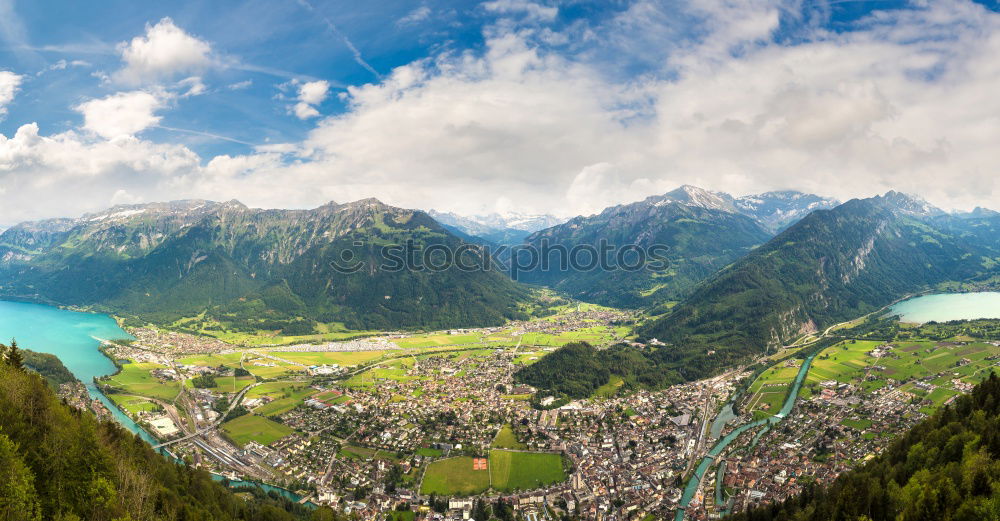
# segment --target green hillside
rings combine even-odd
[[[588,254],[579,253],[580,267],[560,266],[557,254],[552,254],[552,265],[547,268],[540,264],[516,276],[519,281],[550,286],[583,300],[619,307],[642,307],[679,299],[698,283],[768,239],[771,235],[764,227],[749,217],[729,211],[688,205],[678,202],[643,201],[638,203],[610,208],[598,215],[576,218],[568,222],[531,235],[520,249],[523,265],[528,265],[526,247],[540,252],[548,249],[565,248],[567,252],[579,247],[599,248],[603,242],[615,248],[607,256],[607,265],[615,266],[617,250],[629,244],[647,248],[657,245],[666,247],[661,254],[666,260],[666,269],[614,270],[587,269]],[[647,258],[650,267],[657,259]]]
[[[599,351],[585,342],[567,344],[536,362],[521,369],[515,375],[515,380],[538,388],[542,390],[565,395],[575,399],[592,396],[613,378],[627,389],[644,388],[659,388],[678,382],[681,376],[660,360],[656,352],[646,352],[623,346],[616,346]]]
[[[419,269],[429,247],[453,251],[465,244],[422,212],[393,208],[371,199],[348,204],[331,203],[312,210],[252,210],[237,202],[219,203],[196,201],[118,207],[68,223],[64,221],[20,224],[0,236],[0,295],[37,299],[67,305],[87,306],[166,325],[184,318],[199,317],[202,326],[248,332],[267,330],[289,335],[311,334],[320,323],[355,330],[406,328],[436,328],[495,325],[522,315],[518,307],[530,294],[500,272],[479,269],[459,270],[397,269],[405,253],[383,250],[384,246],[409,245]],[[469,266],[482,265],[479,249],[467,249],[464,258]]]
[[[809,332],[874,311],[908,294],[946,281],[985,278],[992,274],[994,252],[987,244],[949,231],[931,219],[911,213],[892,192],[884,197],[851,201],[832,210],[817,211],[699,286],[691,296],[660,318],[646,324],[639,333],[646,338],[656,338],[676,346],[670,356],[689,378],[699,377],[716,368],[737,363],[752,354],[766,352]],[[711,357],[704,356],[707,351],[714,351]]]
[[[333,520],[333,512],[326,509],[311,512],[304,507],[256,492],[250,500],[237,496],[212,479],[208,473],[172,463],[155,452],[146,444],[114,423],[100,422],[91,414],[78,412],[61,403],[38,375],[0,363],[0,519],[7,521],[58,520],[130,521],[147,520],[258,521]]]

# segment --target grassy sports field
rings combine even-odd
[[[505,492],[535,489],[565,480],[566,476],[562,464],[562,458],[560,454],[530,452],[519,452],[504,450],[491,450],[490,455],[490,472],[492,476],[492,485],[494,489]]]
[[[473,495],[486,491],[490,486],[490,470],[473,470],[473,458],[461,456],[431,462],[426,469],[420,490],[420,494],[429,494],[466,496]]]
[[[226,422],[222,426],[226,434],[238,445],[243,446],[250,441],[255,441],[264,445],[268,445],[292,433],[292,429],[286,426],[263,417],[251,414],[247,414]]]

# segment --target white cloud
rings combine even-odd
[[[249,88],[253,85],[253,81],[250,79],[234,83],[227,86],[228,90],[243,90]]]
[[[146,35],[134,37],[129,43],[123,42],[117,47],[126,66],[113,75],[113,78],[126,84],[137,85],[154,83],[202,71],[211,64],[211,46],[206,42],[190,35],[180,28],[169,18],[164,18],[155,25],[146,25]]]
[[[133,138],[111,140],[96,139],[71,131],[49,136],[41,136],[37,124],[21,125],[12,138],[0,135],[0,184],[7,189],[0,212],[0,222],[10,224],[20,221],[56,216],[77,216],[84,212],[105,208],[123,199],[117,192],[121,190],[145,200],[162,200],[165,194],[159,191],[171,179],[175,179],[199,168],[199,157],[185,147],[174,145],[160,145]]]
[[[406,15],[395,22],[399,26],[415,25],[428,19],[431,14],[431,10],[427,5],[422,5],[412,10]]]
[[[327,81],[319,80],[321,81],[315,81],[303,83],[299,89],[299,100],[312,105],[317,105],[323,102],[326,98],[328,94],[330,85]]]
[[[498,14],[509,15],[515,14],[524,16],[525,18],[538,21],[551,21],[555,19],[558,14],[558,8],[546,6],[527,0],[491,0],[480,5],[485,9]]]
[[[300,119],[307,119],[319,116],[320,114],[316,107],[320,104],[327,98],[330,86],[329,82],[322,80],[303,83],[299,86],[298,98],[299,102],[292,107],[292,112]]]
[[[0,70],[0,120],[7,114],[7,107],[13,100],[17,92],[22,81],[23,77],[12,72]]]
[[[181,95],[181,97],[189,97],[204,94],[207,90],[207,88],[200,77],[193,76],[177,82],[177,88],[186,89]]]
[[[515,203],[520,210],[568,214],[597,211],[605,205],[636,200],[687,183],[739,194],[776,189],[798,189],[846,199],[896,189],[918,193],[945,207],[999,206],[996,143],[1000,142],[1000,96],[1000,15],[966,1],[948,0],[878,14],[843,33],[815,30],[792,45],[770,41],[773,23],[768,6],[746,3],[746,21],[735,15],[743,4],[727,1],[726,8],[702,7],[711,33],[673,49],[662,65],[671,74],[643,76],[623,83],[607,73],[606,62],[559,54],[540,46],[533,31],[489,31],[484,52],[447,53],[397,68],[380,83],[350,88],[342,95],[347,111],[322,119],[303,142],[261,146],[247,154],[202,159],[184,147],[156,145],[131,136],[107,141],[98,137],[128,136],[155,123],[157,104],[151,101],[132,109],[137,116],[115,124],[86,121],[95,134],[66,133],[43,138],[33,126],[22,127],[12,139],[0,137],[0,185],[8,190],[0,209],[0,224],[39,215],[74,214],[106,203],[119,189],[147,201],[186,197],[238,198],[253,206],[302,207],[374,196],[399,206],[477,213]],[[595,47],[630,35],[644,43],[657,26],[621,25],[621,19],[605,28],[616,33],[592,35]],[[320,89],[306,93],[299,83],[286,86],[307,117],[316,117]],[[80,190],[80,197],[46,198],[53,182]]]
[[[133,204],[137,204],[143,202],[143,197],[134,195],[124,189],[120,189],[115,191],[108,203],[112,205]]]
[[[84,128],[107,139],[112,139],[134,135],[151,126],[158,124],[161,118],[155,115],[155,111],[163,106],[163,101],[155,95],[144,91],[119,92],[104,98],[89,100],[73,108],[84,116]]]
[[[92,63],[82,60],[72,60],[68,61],[64,59],[60,59],[51,65],[43,69],[36,73],[36,76],[40,76],[48,72],[64,70],[70,67],[90,67]]]

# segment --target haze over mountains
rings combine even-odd
[[[525,238],[532,233],[565,222],[565,220],[548,214],[524,214],[515,212],[495,213],[483,215],[463,216],[449,212],[440,212],[431,209],[428,214],[450,230],[460,235],[465,235],[479,238],[500,245],[511,245],[520,243]]]

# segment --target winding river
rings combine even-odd
[[[695,495],[705,474],[715,461],[718,456],[736,439],[742,434],[750,430],[763,426],[769,427],[782,421],[792,410],[799,394],[801,387],[813,360],[818,353],[814,353],[805,359],[795,378],[790,392],[779,412],[773,416],[765,419],[758,420],[739,426],[715,444],[697,466],[693,476],[689,480],[682,495],[678,511],[675,516],[675,521],[683,521],[685,514],[685,510]]]

